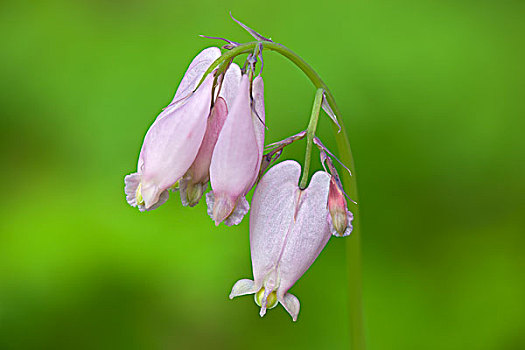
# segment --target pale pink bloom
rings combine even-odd
[[[179,183],[181,200],[184,205],[194,206],[198,203],[202,195],[206,191],[209,178],[209,171],[212,155],[218,138],[228,114],[228,108],[231,108],[234,99],[237,93],[241,76],[240,68],[233,62],[226,72],[220,90],[219,96],[216,100],[208,119],[206,131],[198,153],[193,163]]]
[[[223,221],[228,225],[236,225],[240,222],[249,209],[249,205],[245,197],[246,193],[252,188],[257,179],[263,153],[264,143],[265,116],[264,107],[264,90],[262,77],[258,76],[253,80],[252,93],[250,95],[250,80],[248,75],[242,75],[237,95],[229,111],[228,116],[219,136],[212,156],[210,168],[210,179],[212,190],[207,196],[208,212],[217,225]]]
[[[213,74],[208,75],[204,81],[194,93],[193,91],[212,62],[221,55],[220,49],[214,47],[203,50],[192,62],[178,88],[172,103],[158,116],[146,134],[139,158],[137,172],[126,176],[125,181],[126,199],[131,206],[138,206],[141,211],[154,209],[164,203],[168,198],[168,190],[183,176],[194,161],[203,139],[206,130],[208,117],[210,113],[213,82],[214,78]]]
[[[328,199],[328,206],[331,218],[330,223],[331,233],[338,237],[344,237],[349,235],[352,231],[353,227],[351,223],[353,219],[353,215],[347,208],[347,203],[344,192],[338,184],[332,175],[330,182],[330,187]]]
[[[325,246],[331,236],[327,203],[331,176],[324,172],[318,172],[314,174],[308,187],[302,191],[298,185],[302,167],[295,161],[287,160],[272,167],[261,179],[254,193],[250,218],[250,245],[254,280],[244,279],[238,281],[233,287],[230,298],[248,294],[255,294],[256,303],[261,307],[260,313],[263,317],[267,310],[281,303],[296,322],[300,307],[299,299],[287,292],[312,264]]]

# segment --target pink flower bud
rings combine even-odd
[[[332,176],[330,180],[330,189],[328,199],[328,206],[331,218],[330,223],[331,232],[336,236],[340,237],[349,236],[353,228],[351,223],[353,219],[353,215],[347,208],[347,202],[343,191],[336,182],[334,177]]]
[[[213,81],[213,74],[208,75],[204,81],[194,93],[193,91],[201,79],[203,74],[213,61],[221,55],[219,48],[208,48],[200,53],[192,62],[181,82],[173,101],[157,118],[151,126],[146,135],[139,157],[137,173],[129,174],[125,179],[125,189],[127,202],[133,206],[138,206],[141,211],[155,209],[168,199],[168,190],[183,176],[194,161],[203,139],[206,129],[208,116],[210,111]]]
[[[228,116],[219,136],[213,152],[210,168],[210,180],[213,192],[207,193],[208,212],[217,225],[223,221],[228,225],[238,224],[249,209],[249,205],[245,198],[246,193],[252,188],[257,178],[264,146],[264,115],[263,82],[262,77],[258,76],[253,82],[252,92],[253,98],[253,109],[250,91],[250,78],[245,74],[241,79],[237,95],[229,111]]]
[[[314,174],[308,187],[302,191],[298,186],[301,168],[297,162],[288,160],[274,166],[262,177],[254,193],[250,218],[250,245],[254,280],[241,279],[233,287],[230,298],[247,294],[255,294],[256,303],[261,307],[260,316],[264,315],[268,309],[280,302],[296,322],[300,307],[299,299],[287,292],[312,264],[325,246],[331,236],[328,219],[329,215],[327,204],[330,182],[330,176],[325,172],[318,172]]]

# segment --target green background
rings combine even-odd
[[[143,214],[125,204],[123,176],[134,171],[143,136],[161,108],[168,104],[189,62],[202,49],[216,42],[198,38],[198,34],[227,37],[238,42],[252,39],[229,18],[228,11],[257,30],[297,52],[316,69],[333,91],[348,130],[356,162],[360,196],[365,320],[369,349],[525,349],[525,257],[524,66],[524,3],[520,1],[276,1],[227,3],[216,1],[7,1],[0,3],[0,90],[2,158],[0,216],[0,349],[343,349],[349,347],[345,239],[332,239],[314,265],[291,290],[302,302],[299,320],[294,324],[280,305],[261,319],[251,296],[228,301],[231,286],[238,279],[251,277],[247,219],[235,228],[214,227],[202,203],[194,208],[183,208],[176,194],[160,209]],[[264,69],[268,144],[306,128],[315,89],[294,66],[275,53],[266,52]],[[319,136],[335,149],[327,117],[321,117]],[[304,142],[286,149],[283,158],[303,159]]]

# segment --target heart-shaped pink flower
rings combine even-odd
[[[261,308],[259,315],[263,316],[267,310],[281,303],[295,322],[300,308],[299,299],[287,292],[312,264],[325,246],[331,236],[327,203],[330,184],[330,175],[321,171],[314,174],[308,187],[303,190],[299,188],[298,184],[301,173],[301,167],[296,161],[288,160],[275,165],[261,179],[254,193],[250,218],[250,245],[254,280],[243,279],[238,281],[233,288],[229,298],[247,294],[255,294],[255,300]]]

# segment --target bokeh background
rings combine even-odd
[[[134,171],[142,139],[151,122],[170,100],[190,60],[202,49],[217,43],[196,37],[201,34],[227,37],[238,42],[252,39],[229,18],[228,11],[265,35],[292,48],[317,69],[335,94],[350,136],[356,162],[360,196],[363,264],[363,292],[367,341],[370,349],[525,349],[525,265],[524,58],[524,3],[520,1],[288,1],[266,0],[258,3],[207,1],[82,1],[74,0],[24,1],[7,0],[0,3],[0,94],[2,158],[0,216],[0,349],[345,349],[349,347],[345,239],[332,239],[315,264],[291,290],[303,303],[298,322],[294,324],[281,306],[261,318],[251,296],[228,301],[229,290],[237,279],[251,277],[247,219],[236,228],[214,227],[202,203],[193,209],[183,208],[176,195],[160,209],[143,214],[125,204],[122,177]],[[305,129],[315,89],[294,66],[273,52],[265,53],[265,75],[268,143]],[[322,117],[319,132],[326,144],[335,148],[327,118]],[[288,148],[283,158],[303,159],[304,143]]]

